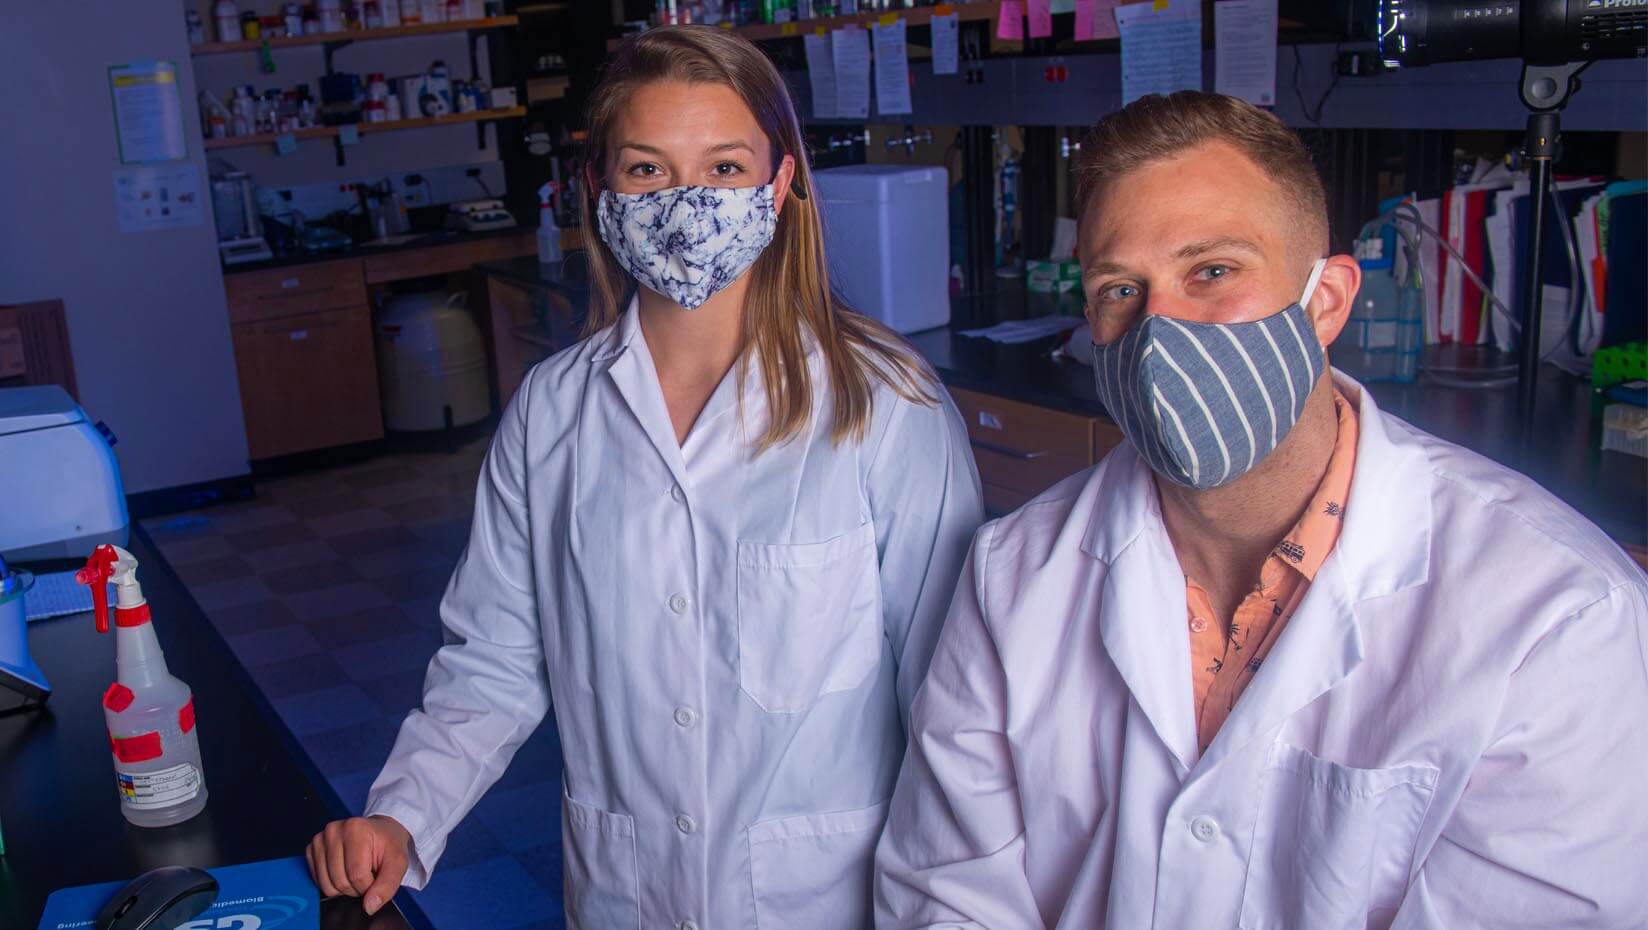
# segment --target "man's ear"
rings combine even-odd
[[[791,185],[795,175],[796,162],[794,156],[786,154],[782,159],[774,174],[772,182],[774,189],[775,211],[780,214],[791,189]]]
[[[1349,255],[1339,254],[1328,258],[1313,295],[1305,309],[1312,321],[1319,343],[1325,347],[1330,346],[1343,330],[1347,322],[1360,286],[1361,274],[1359,262]]]

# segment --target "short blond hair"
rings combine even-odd
[[[1100,120],[1086,136],[1076,168],[1079,207],[1084,210],[1106,184],[1144,166],[1211,142],[1223,142],[1243,153],[1262,172],[1274,182],[1316,240],[1312,245],[1325,255],[1329,237],[1328,210],[1325,190],[1312,158],[1300,138],[1273,114],[1232,96],[1194,91],[1182,91],[1167,95],[1146,95]]]

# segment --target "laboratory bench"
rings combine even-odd
[[[906,336],[946,384],[966,422],[988,509],[1001,514],[1018,507],[1058,481],[1096,463],[1124,438],[1097,397],[1090,367],[1052,354],[1064,338],[1052,337],[1021,344],[1003,344],[960,334],[967,326],[956,324]],[[1514,389],[1474,389],[1444,386],[1422,378],[1418,383],[1370,382],[1366,385],[1381,408],[1431,433],[1526,473],[1598,525],[1648,568],[1648,460],[1600,448],[1601,423],[1592,413],[1590,383],[1548,366],[1542,368],[1535,419],[1537,439],[1528,458],[1522,458]],[[577,339],[588,288],[580,262],[570,260],[565,271],[545,269],[531,257],[478,265],[487,282],[494,341],[498,344],[500,401],[506,401],[528,367]],[[1027,292],[1019,281],[1004,281],[998,294],[952,299],[952,319],[996,321],[1078,312],[1074,298]],[[516,345],[507,359],[512,373],[505,375],[505,343]]]
[[[129,548],[141,565],[142,582],[170,671],[192,687],[208,802],[203,812],[183,824],[153,829],[128,825],[119,810],[101,698],[115,674],[115,640],[97,633],[90,612],[28,624],[29,649],[55,689],[45,706],[0,716],[0,823],[6,853],[0,857],[0,928],[33,930],[50,894],[60,888],[129,879],[163,865],[209,868],[302,855],[308,841],[328,822],[348,812],[141,528],[134,528]],[[410,925],[395,901],[368,919],[357,900],[340,898],[321,903],[321,930],[409,930]]]
[[[1600,527],[1648,568],[1648,459],[1601,449],[1601,422],[1593,413],[1590,383],[1547,365],[1541,369],[1535,415],[1535,440],[1528,455],[1522,456],[1515,388],[1477,389],[1439,385],[1424,377],[1412,384],[1382,381],[1364,383],[1381,409],[1441,438],[1463,446],[1527,474]],[[1004,511],[1053,484],[1043,462],[1052,457],[1073,465],[1068,446],[1054,449],[1051,430],[1033,425],[1060,423],[1095,436],[1090,465],[1121,438],[1094,391],[1090,367],[1051,355],[1060,338],[1010,346],[963,335],[953,326],[908,336],[915,348],[933,365],[966,414],[988,506]],[[1054,298],[1019,293],[988,298],[1006,319],[1055,312]],[[980,319],[966,298],[955,300],[955,319]]]

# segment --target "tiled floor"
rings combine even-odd
[[[402,719],[419,701],[425,665],[441,642],[437,604],[466,538],[485,439],[477,439],[452,452],[394,452],[361,464],[258,482],[256,500],[145,521],[144,526],[338,794],[357,812],[392,744]],[[520,751],[504,776],[453,834],[428,888],[411,896],[439,930],[536,930],[563,927],[559,809],[561,761],[552,722],[547,721]]]

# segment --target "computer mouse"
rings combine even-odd
[[[219,886],[215,878],[203,870],[188,867],[168,866],[146,872],[123,887],[100,910],[95,920],[95,930],[169,930],[191,920],[208,908],[217,897]]]

